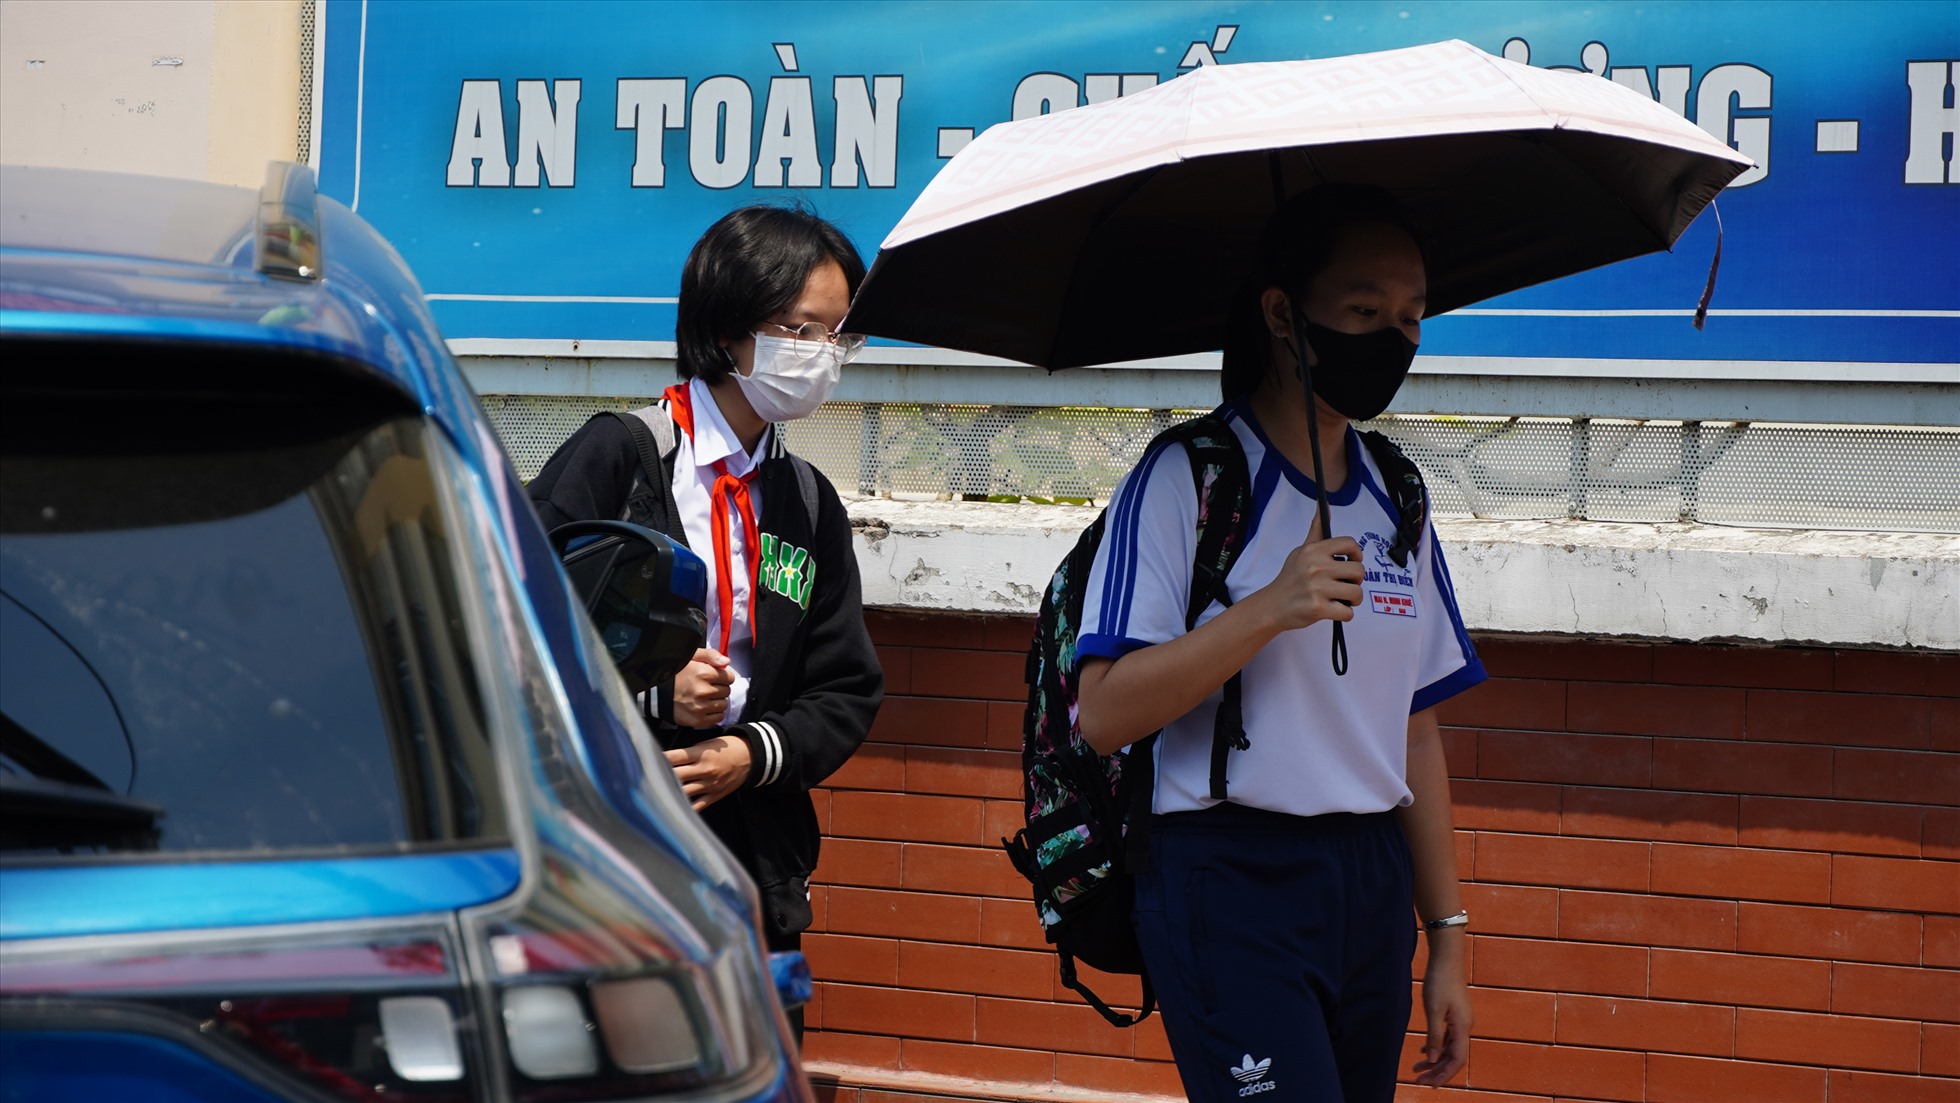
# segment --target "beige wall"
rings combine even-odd
[[[176,176],[255,186],[263,181],[265,162],[295,157],[299,83],[299,29],[302,0],[0,0],[0,162],[93,168]]]

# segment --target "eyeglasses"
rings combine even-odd
[[[836,345],[846,361],[854,357],[864,346],[867,339],[865,335],[833,332],[821,322],[809,322],[793,327],[778,323],[765,321],[763,325],[779,331],[795,340]]]

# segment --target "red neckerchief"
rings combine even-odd
[[[752,638],[755,630],[755,608],[761,553],[758,524],[748,486],[760,469],[760,463],[740,478],[728,472],[725,460],[716,460],[712,466],[717,476],[711,491],[711,532],[717,568],[717,595],[721,612],[720,653],[727,655],[732,632],[733,604],[730,500],[741,521],[750,560],[750,619]],[[690,385],[679,383],[664,392],[673,421],[692,441],[694,437]]]

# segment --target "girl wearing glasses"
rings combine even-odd
[[[833,225],[804,211],[760,206],[732,211],[704,233],[685,262],[678,303],[676,384],[654,405],[627,415],[597,414],[560,447],[528,489],[547,529],[576,520],[623,518],[660,531],[700,553],[710,572],[707,643],[679,675],[643,698],[646,715],[684,792],[762,889],[770,949],[794,949],[811,921],[807,880],[817,861],[819,835],[809,790],[835,771],[863,741],[882,698],[882,671],[864,625],[850,523],[837,494],[822,474],[787,450],[775,425],[809,415],[825,401],[864,338],[835,331],[866,271],[856,249]],[[640,446],[664,436],[673,442],[649,469]]]

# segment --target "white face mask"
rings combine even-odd
[[[738,386],[758,416],[771,424],[795,420],[815,412],[833,391],[839,379],[844,358],[842,350],[835,344],[755,334],[754,360],[751,375],[733,374]]]

